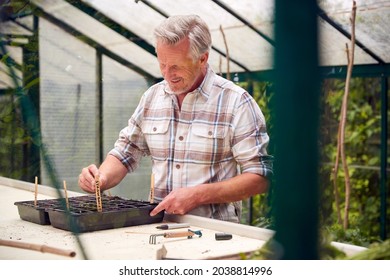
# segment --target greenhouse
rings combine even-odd
[[[192,1],[174,0],[5,0],[0,3],[0,177],[0,185],[27,184],[28,191],[37,179],[42,186],[62,190],[64,181],[70,194],[81,192],[78,182],[81,169],[89,165],[102,163],[136,108],[141,97],[150,86],[163,80],[155,49],[154,28],[171,15],[194,14],[201,16],[211,29],[212,43],[208,63],[215,72],[242,87],[255,98],[265,117],[270,138],[269,153],[274,159],[274,173],[269,191],[243,201],[242,225],[255,230],[264,229],[267,240],[272,229],[275,240],[285,248],[282,255],[277,252],[270,258],[295,259],[325,259],[320,240],[326,238],[337,243],[367,248],[388,242],[390,226],[388,145],[389,141],[388,106],[390,66],[390,1],[359,0],[355,1],[335,0],[300,1],[204,0]],[[139,200],[149,200],[152,160],[144,156],[139,167],[110,191],[110,195]],[[13,200],[9,209],[17,211]],[[189,222],[180,218],[174,222]],[[245,230],[238,228],[237,235]],[[390,259],[390,254],[380,258]]]

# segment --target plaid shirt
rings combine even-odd
[[[164,81],[156,84],[147,90],[125,128],[121,132],[110,154],[118,158],[131,173],[137,167],[142,156],[151,156],[153,164],[153,172],[155,176],[155,189],[154,194],[155,200],[159,202],[173,189],[184,187],[195,187],[200,184],[216,182],[232,178],[240,172],[248,172],[267,176],[272,173],[272,157],[267,155],[266,149],[269,141],[264,116],[254,99],[243,89],[231,82],[217,75],[208,67],[206,76],[200,87],[188,94],[184,99],[180,110],[175,96],[169,90],[168,84]],[[235,203],[203,205],[190,212],[190,214],[230,221],[238,222],[241,210],[241,202]]]

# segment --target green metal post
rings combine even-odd
[[[388,125],[388,116],[387,118],[388,110],[388,77],[382,74],[381,81],[381,158],[380,181],[381,204],[380,219],[380,236],[383,241],[387,238],[387,218],[386,220],[387,212],[387,198],[388,194],[387,187],[387,169],[388,163],[387,157]]]
[[[39,110],[40,112],[40,105],[39,58],[39,42],[38,23],[38,19],[35,15],[33,18],[33,26],[34,34],[31,36],[29,41],[23,49],[23,83],[24,91],[30,101],[30,106],[33,108],[21,108],[24,110],[23,115],[23,121],[30,132],[31,140],[28,145],[27,150],[27,158],[24,159],[28,164],[22,179],[30,182],[34,181],[35,176],[40,176],[40,171],[41,159],[40,152],[41,140]]]
[[[275,167],[274,199],[275,233],[273,250],[276,259],[319,259],[318,244],[318,148],[319,90],[319,77],[317,39],[317,8],[315,0],[290,1],[286,0],[275,0],[275,56],[274,60],[275,74],[274,80],[275,86],[275,96],[272,108],[275,122],[274,134],[272,138],[274,142]]]

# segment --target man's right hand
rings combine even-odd
[[[79,176],[78,185],[79,183],[80,188],[86,192],[90,193],[94,193],[95,191],[95,176],[99,175],[100,177],[101,175],[96,165],[92,164],[87,167],[83,168],[81,173]],[[102,180],[102,178],[99,179]]]
[[[120,183],[127,173],[127,169],[116,157],[109,155],[102,163],[98,169],[96,165],[92,164],[87,167],[83,168],[79,177],[78,183],[81,189],[89,193],[95,193],[95,177],[99,174],[100,183],[100,187],[101,191],[107,190],[115,186]]]

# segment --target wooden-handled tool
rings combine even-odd
[[[188,231],[172,232],[168,232],[160,234],[154,234],[150,236],[149,241],[150,244],[156,244],[156,238],[159,236],[161,236],[165,238],[171,238],[186,237],[189,239],[190,239],[195,235],[199,236],[200,238],[202,235],[201,230],[195,231],[188,229]]]
[[[4,240],[0,239],[0,246],[5,246],[17,248],[24,249],[39,251],[43,253],[48,253],[60,255],[68,257],[73,257],[77,254],[74,251],[61,249],[45,245],[34,244],[30,243],[15,241],[8,240]]]

